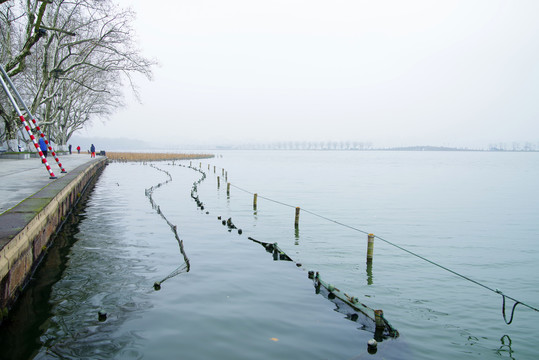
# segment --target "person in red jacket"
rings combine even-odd
[[[81,150],[80,146],[77,146],[77,149],[76,147],[78,154],[80,154],[80,150]]]

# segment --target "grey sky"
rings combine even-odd
[[[171,145],[175,144],[289,141],[337,141],[346,140],[369,141],[380,146],[422,144],[457,146],[485,145],[494,142],[530,141],[539,142],[539,21],[539,1],[430,1],[275,0],[269,1],[243,0],[204,0],[153,2],[137,0],[123,2],[131,5],[138,15],[136,26],[144,54],[159,61],[153,82],[139,81],[142,105],[128,97],[129,105],[104,124],[97,122],[82,136],[126,136]]]

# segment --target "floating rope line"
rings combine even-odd
[[[316,294],[322,294],[335,304],[336,310],[346,315],[346,318],[355,322],[360,322],[363,326],[359,329],[366,330],[370,325],[364,321],[369,318],[375,325],[374,337],[376,341],[381,341],[385,338],[390,337],[397,338],[399,334],[384,317],[382,310],[374,310],[359,302],[358,298],[344,293],[332,285],[324,282],[320,279],[318,271],[315,280],[314,275],[315,271],[309,271],[309,278],[314,280],[315,290]],[[249,236],[248,239],[261,245],[268,253],[272,253],[274,261],[287,261],[294,262],[297,267],[302,267],[302,263],[296,262],[281,249],[277,243],[270,243],[257,240]],[[205,179],[206,175],[201,169],[190,166],[188,168],[198,171],[203,174],[202,178],[193,183],[191,196],[196,202],[199,208],[204,209],[203,203],[199,199],[197,191],[198,185]],[[230,233],[233,229],[237,229],[240,236],[243,230],[237,228],[230,217],[226,221],[221,215],[216,218],[221,221],[222,225],[227,226]],[[292,206],[273,200],[267,199],[283,205],[292,207]],[[359,314],[363,314],[364,318],[360,318]]]
[[[385,338],[390,337],[397,338],[399,334],[397,330],[385,319],[381,310],[374,310],[359,301],[357,297],[351,296],[337,288],[333,285],[321,280],[319,272],[309,271],[307,276],[313,280],[316,294],[321,294],[335,304],[337,311],[346,315],[346,318],[352,321],[361,323],[363,330],[370,328],[370,330],[375,330],[375,340],[381,341]],[[288,261],[295,262],[295,261],[280,248],[277,243],[271,243],[258,240],[248,236],[248,239],[263,246],[267,253],[272,253],[274,261]],[[301,268],[302,264],[296,262],[296,266]],[[362,314],[365,318],[361,319],[359,314]],[[366,321],[366,317],[372,321]],[[376,325],[373,329],[372,324]]]
[[[151,167],[166,174],[169,179],[164,182],[160,183],[145,190],[145,195],[148,197],[153,209],[163,218],[171,229],[179,245],[181,253],[185,262],[173,271],[163,279],[154,283],[154,289],[159,290],[163,282],[179,274],[190,271],[190,261],[185,252],[183,242],[179,237],[177,230],[177,226],[171,223],[161,210],[159,205],[154,201],[152,195],[154,190],[162,186],[167,184],[172,181],[172,177],[169,172],[166,171],[157,167],[153,164],[150,164]]]
[[[184,263],[177,268],[164,278],[161,280],[154,283],[154,289],[156,290],[160,290],[161,286],[162,283],[167,280],[180,274],[185,272],[189,272],[190,269],[188,264]]]
[[[201,178],[195,182],[193,184],[191,192],[191,197],[196,203],[198,208],[199,208],[204,211],[204,204],[199,200],[198,191],[198,186],[206,177],[206,173],[204,172],[200,169],[193,167],[189,166],[188,168],[197,171],[202,174]]]
[[[539,313],[539,309],[524,303],[516,299],[505,294],[498,289],[494,289],[444,266],[426,258],[379,236],[374,236],[382,241],[407,253],[427,262],[466,280],[502,296],[503,303],[502,306],[502,312],[504,320],[508,326],[512,322],[516,306],[520,304]],[[368,235],[369,232],[332,219],[308,210],[302,209],[302,211],[317,217],[344,227]],[[505,312],[505,304],[506,298],[515,302],[512,309],[510,319],[508,322]],[[296,208],[295,206],[265,197],[258,195],[258,197],[278,204],[292,208]],[[232,187],[252,195],[254,195],[254,193],[240,187],[231,184]]]

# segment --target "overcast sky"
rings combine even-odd
[[[153,82],[139,80],[142,105],[128,95],[128,106],[118,112],[106,123],[95,122],[82,136],[128,137],[142,139],[167,146],[177,144],[219,144],[283,141],[369,141],[378,146],[427,145],[464,146],[484,145],[495,142],[539,141],[539,0],[436,1],[284,0],[183,0],[171,1],[123,0],[123,4],[129,4],[137,13],[136,28],[143,53],[159,62]]]

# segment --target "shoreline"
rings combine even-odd
[[[152,161],[175,160],[185,160],[202,159],[206,159],[216,157],[212,154],[199,154],[165,153],[149,153],[127,152],[107,152],[106,155],[109,160],[112,161],[126,162],[131,161]]]
[[[99,177],[106,164],[105,158],[85,163],[72,170],[66,175],[50,183],[12,208],[0,214],[0,306],[2,310],[0,322],[8,316],[8,312],[24,289],[51,244],[54,236],[62,226],[66,217],[76,205],[90,183]]]

